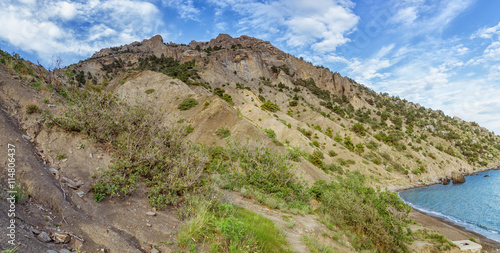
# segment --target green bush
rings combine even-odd
[[[352,130],[354,132],[362,136],[365,136],[366,134],[366,130],[363,125],[364,124],[358,123],[357,123],[353,125]]]
[[[350,231],[357,237],[355,241],[352,241],[354,247],[358,250],[371,249],[375,249],[380,252],[410,252],[406,245],[411,239],[411,231],[406,227],[410,222],[408,216],[411,208],[401,200],[397,194],[387,191],[380,191],[364,185],[365,181],[364,177],[358,172],[349,172],[345,178],[339,178],[339,182],[333,181],[328,184],[321,180],[315,183],[311,190],[314,196],[321,202],[321,206],[317,210],[321,218],[320,220],[328,226],[335,226]]]
[[[270,101],[265,101],[261,106],[262,109],[265,110],[272,112],[275,112],[280,110],[279,106],[274,103]]]
[[[198,101],[196,99],[192,98],[186,98],[178,105],[178,109],[182,111],[188,110],[198,105]]]
[[[146,94],[150,94],[156,91],[154,90],[156,89],[149,89],[145,91]]]
[[[234,141],[227,141],[226,146],[219,156],[219,158],[214,158],[210,167],[222,174],[223,178],[230,189],[239,188],[246,186],[261,194],[263,194],[268,197],[273,197],[289,206],[294,206],[303,207],[307,206],[310,199],[309,193],[306,189],[305,182],[301,181],[296,178],[294,173],[295,165],[289,162],[286,156],[279,153],[267,147],[243,145]],[[237,170],[232,168],[241,168]]]
[[[330,157],[334,157],[334,156],[338,155],[334,150],[330,150],[328,153]]]
[[[264,131],[267,137],[272,139],[275,138],[276,138],[276,134],[275,134],[274,130],[270,129],[264,129]]]
[[[298,105],[298,101],[296,100],[291,100],[289,103],[289,105],[293,107]]]

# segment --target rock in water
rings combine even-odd
[[[442,181],[443,185],[448,185],[450,183],[450,179],[447,177],[443,178]]]
[[[463,174],[454,171],[451,176],[453,181],[453,184],[458,184],[465,183],[466,181],[466,180]]]

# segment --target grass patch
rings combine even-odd
[[[218,128],[215,132],[215,134],[219,136],[222,139],[229,137],[231,134],[229,129],[222,127],[220,128]]]
[[[182,228],[178,236],[178,242],[181,247],[196,251],[196,246],[201,243],[206,243],[210,245],[211,252],[292,252],[287,245],[285,236],[274,225],[272,221],[260,215],[243,208],[226,203],[222,203],[217,200],[209,201],[196,199],[192,204],[193,215],[185,227]]]
[[[306,245],[310,249],[311,253],[334,253],[339,252],[333,248],[329,246],[326,246],[322,244],[314,237],[306,235],[304,235],[303,237],[302,235],[302,240]]]
[[[58,160],[62,160],[66,158],[67,157],[66,153],[61,153],[63,152],[59,153],[56,155],[56,157]]]

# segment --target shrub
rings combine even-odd
[[[198,105],[198,101],[196,99],[192,98],[186,98],[178,105],[178,109],[182,111],[188,110]]]
[[[41,110],[37,105],[33,104],[28,104],[26,107],[26,112],[27,114],[40,113],[41,111]]]
[[[254,192],[266,195],[266,197],[273,197],[289,206],[307,206],[310,198],[304,182],[297,179],[294,173],[295,165],[289,162],[287,157],[267,147],[255,146],[245,146],[233,141],[226,141],[226,147],[222,152],[220,159],[213,159],[210,167],[222,174],[229,188],[240,188],[244,186],[253,188]],[[237,170],[231,168],[241,168]]]
[[[302,156],[302,153],[298,147],[292,147],[287,150],[287,158],[291,160],[296,162],[300,162],[301,161],[300,157]]]
[[[407,252],[409,251],[406,245],[411,239],[411,233],[407,226],[410,222],[408,216],[411,208],[401,200],[397,194],[387,191],[376,190],[365,185],[365,178],[358,172],[349,172],[345,178],[339,178],[339,181],[333,181],[328,184],[321,180],[316,182],[311,190],[319,201],[321,202],[321,206],[317,210],[321,218],[320,220],[328,226],[337,226],[341,229],[348,230],[356,236],[356,240],[351,241],[357,250],[375,248],[380,252]]]
[[[298,101],[296,100],[291,100],[289,103],[289,105],[293,107],[298,105]]]
[[[156,89],[149,89],[145,91],[146,94],[150,94],[156,91],[154,90]]]
[[[153,109],[143,105],[131,106],[121,100],[115,95],[90,91],[73,90],[67,94],[72,103],[64,116],[52,120],[58,125],[69,131],[78,131],[89,136],[96,142],[110,144],[111,151],[115,154],[115,162],[107,171],[100,175],[93,188],[95,200],[101,200],[106,196],[117,196],[124,197],[133,192],[139,179],[143,178],[147,183],[147,196],[151,205],[158,208],[171,204],[177,204],[181,199],[180,197],[196,188],[202,187],[202,174],[208,159],[204,150],[182,140],[186,135],[186,126],[179,124],[170,124],[166,128],[161,116],[157,115]]]
[[[334,150],[330,150],[328,153],[330,157],[334,157],[334,156],[338,155]]]
[[[276,138],[276,134],[275,134],[274,130],[270,129],[264,129],[264,131],[267,137],[272,139],[275,138]]]
[[[362,136],[365,136],[366,134],[366,130],[363,125],[364,124],[358,123],[357,123],[353,125],[352,130],[354,132]]]
[[[275,112],[280,110],[279,106],[274,103],[270,101],[265,101],[261,106],[262,109],[265,110],[272,112]]]

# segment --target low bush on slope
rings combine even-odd
[[[115,164],[100,176],[94,187],[95,200],[101,200],[105,196],[119,196],[123,197],[133,191],[140,177],[145,178],[149,189],[148,194],[151,205],[162,208],[170,204],[176,204],[184,193],[200,186],[202,182],[203,171],[208,160],[207,154],[201,148],[184,141],[187,131],[185,125],[162,126],[161,117],[154,114],[152,109],[142,106],[131,106],[111,94],[88,91],[81,91],[75,90],[70,92],[71,104],[65,116],[53,119],[56,123],[67,130],[81,132],[98,142],[109,145],[115,156]]]
[[[406,243],[412,240],[412,233],[407,227],[410,221],[408,217],[411,208],[401,200],[397,194],[387,191],[380,191],[364,185],[365,179],[360,173],[348,173],[347,178],[341,178],[328,184],[323,181],[316,182],[312,189],[314,196],[322,203],[317,211],[321,217],[321,221],[331,228],[335,226],[345,230],[350,231],[353,235],[351,242],[358,250],[369,249],[376,249],[382,252],[409,252]]]

